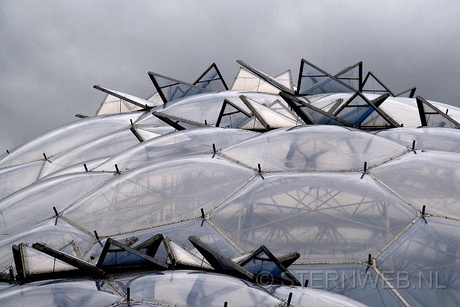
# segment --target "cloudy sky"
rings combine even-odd
[[[96,84],[146,98],[155,91],[147,73],[152,71],[190,82],[194,81],[212,62],[216,62],[228,84],[232,83],[238,68],[236,60],[240,59],[269,74],[275,75],[289,68],[296,77],[302,57],[334,74],[357,61],[364,61],[364,72],[371,70],[396,93],[414,85],[418,87],[417,93],[426,98],[460,106],[457,94],[460,81],[460,6],[457,1],[394,0],[378,1],[350,0],[290,1],[33,1],[1,0],[0,5],[0,151],[11,149],[49,130],[75,120],[75,113],[94,115],[105,95],[91,87]]]

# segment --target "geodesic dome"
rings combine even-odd
[[[371,73],[363,79],[361,62],[333,75],[302,59],[298,83],[294,87],[290,71],[273,78],[239,60],[241,68],[230,90],[214,64],[192,84],[149,72],[158,94],[145,99],[97,86],[108,95],[94,117],[87,117],[49,132],[3,155],[0,160],[0,270],[0,301],[10,304],[76,305],[183,305],[192,306],[317,305],[338,306],[366,304],[374,306],[459,305],[460,200],[459,109],[414,95],[415,88],[396,96]]]

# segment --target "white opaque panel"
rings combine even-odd
[[[128,129],[124,129],[101,137],[93,140],[74,149],[66,152],[58,154],[52,158],[50,158],[51,163],[46,163],[41,173],[41,177],[43,177],[67,167],[79,163],[82,165],[82,169],[84,170],[83,164],[88,161],[100,158],[105,158],[114,156],[119,153],[140,143],[140,142],[132,132]]]
[[[460,289],[460,226],[458,221],[449,220],[432,217],[421,218],[377,258],[377,267],[384,272],[390,283],[397,288],[411,306],[436,306],[440,301],[450,306],[460,306],[460,292],[455,289]]]
[[[26,264],[26,274],[35,274],[55,272],[64,271],[75,271],[78,269],[71,265],[53,257],[26,245],[23,249],[23,258]]]
[[[284,100],[277,99],[271,104],[269,106],[270,109],[290,119],[294,120],[296,124],[298,124],[302,123],[298,116]]]
[[[297,123],[294,119],[285,116],[272,110],[269,108],[258,103],[252,102],[250,102],[252,106],[258,114],[271,128],[291,127],[297,125]]]
[[[348,129],[335,126],[299,126],[288,129],[279,129],[259,136],[224,150],[223,154],[233,159],[250,166],[255,167],[260,164],[263,171],[329,171],[362,170],[365,161],[369,167],[393,158],[403,153],[406,148],[391,141],[361,131]]]
[[[109,178],[114,174],[104,173],[84,173],[82,174],[71,174],[67,176],[57,177],[37,182],[6,198],[0,201],[0,211],[2,214],[3,221],[0,225],[0,239],[7,236],[14,234],[40,222],[55,216],[53,208],[54,206],[58,212],[64,209]]]
[[[154,107],[155,105],[150,101],[136,96],[113,90],[107,88],[107,90],[120,97],[123,97],[127,99],[121,99],[113,95],[109,94],[101,105],[96,115],[107,114],[114,114],[119,113],[136,111],[141,109],[140,105],[147,107]],[[135,104],[125,100],[129,100],[134,102],[138,104]]]
[[[399,128],[382,131],[376,133],[380,136],[387,138],[407,147],[412,148],[413,141],[415,141],[415,149],[427,150],[446,151],[460,153],[460,130],[458,129],[431,127],[420,127],[418,128]]]
[[[393,118],[397,122],[401,124],[405,127],[417,127],[421,125],[420,117],[418,111],[417,105],[415,99],[407,98],[394,97],[390,97],[385,100],[385,102],[381,105],[381,109]]]
[[[246,251],[252,250],[262,243],[275,253],[281,254],[296,251],[300,253],[302,261],[329,261],[364,260],[369,253],[374,254],[389,241],[416,216],[416,211],[383,189],[369,176],[362,177],[354,172],[345,174],[297,174],[281,175],[267,174],[264,179],[256,178],[240,192],[211,213],[211,220],[233,240]]]
[[[140,135],[144,142],[154,138],[176,131],[173,127],[167,126],[169,127],[151,127],[143,125],[144,126],[140,126],[136,127],[136,132]]]
[[[139,106],[132,104],[126,101],[120,99],[116,97],[112,96],[115,99],[111,100],[107,100],[102,103],[99,109],[96,114],[97,115],[104,115],[111,114],[124,113],[141,110]]]
[[[460,122],[460,108],[456,106],[451,105],[444,103],[439,102],[430,100],[427,100],[428,102],[432,104],[436,107],[442,112],[446,113],[447,111],[447,115],[453,118],[455,121]]]
[[[3,167],[20,164],[41,159],[44,159],[43,152],[48,158],[52,158],[54,155],[71,150],[85,144],[90,141],[99,138],[104,135],[112,133],[116,131],[121,130],[130,126],[130,120],[134,121],[143,113],[137,112],[132,113],[107,116],[94,117],[81,119],[72,123],[55,129],[19,147],[1,160],[0,161],[0,167]]]
[[[142,143],[114,157],[94,170],[112,170],[116,163],[120,169],[130,169],[146,163],[155,163],[181,157],[202,154],[206,154],[213,155],[213,143],[215,146],[216,150],[221,150],[232,145],[237,144],[259,134],[254,132],[234,129],[212,128],[198,128],[200,129],[185,130],[172,133]]]
[[[29,163],[22,164],[10,167],[0,168],[0,200],[24,187],[25,187],[36,181],[45,162],[44,158],[43,160],[36,161]]]
[[[409,153],[401,158],[382,165],[372,170],[370,172],[392,190],[421,211],[424,204],[428,213],[460,219],[460,154],[446,152],[430,151],[417,151],[417,153]]]
[[[69,209],[63,214],[89,231],[95,230],[102,235],[113,235],[196,217],[201,216],[200,209],[209,210],[218,204],[253,176],[253,171],[233,165],[228,162],[210,158],[187,159],[172,161],[157,165],[152,165],[125,172],[114,178],[90,196],[80,201]]]
[[[293,90],[292,74],[290,70],[287,70],[287,71],[283,73],[276,76],[275,79],[277,81],[281,84],[290,89]]]
[[[280,93],[280,89],[270,84],[254,74],[243,68],[241,68],[238,74],[235,79],[231,89],[234,91],[247,91],[267,93],[276,94]]]
[[[206,260],[191,253],[186,250],[181,246],[171,241],[169,244],[176,262],[177,263],[194,266],[197,267],[201,267],[207,269],[212,269],[212,268]]]

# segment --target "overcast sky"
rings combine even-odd
[[[212,62],[216,63],[230,85],[239,67],[235,60],[239,59],[273,76],[290,68],[296,81],[301,58],[305,59],[333,73],[362,60],[365,74],[369,69],[395,92],[399,92],[411,86],[418,86],[417,93],[426,98],[460,106],[460,101],[457,97],[460,80],[460,6],[457,1],[392,0],[378,1],[350,0],[320,1],[65,1],[1,1],[0,2],[0,151],[11,149],[49,130],[75,120],[75,113],[94,115],[105,95],[91,87],[96,84],[145,98],[155,92],[147,73],[151,71],[189,82],[194,81]]]

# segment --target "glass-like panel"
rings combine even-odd
[[[106,287],[101,287],[100,282],[87,280],[84,281],[80,280],[76,281],[72,280],[63,281],[63,280],[36,282],[25,285],[12,287],[0,291],[0,300],[4,306],[36,306],[40,307],[59,306],[106,306],[114,304],[122,299],[120,295],[116,293],[112,288],[110,292],[105,291]]]
[[[349,92],[353,92],[354,90],[346,85],[341,83],[336,79],[332,77],[327,78],[327,79],[300,93],[302,95],[312,95],[326,93],[334,93]]]
[[[154,301],[159,303],[186,306],[223,306],[226,301],[229,306],[276,306],[281,302],[263,289],[236,278],[219,274],[188,271],[173,271],[160,274],[143,276],[129,280],[125,279],[124,283],[130,285],[132,299],[141,299],[149,301]]]
[[[121,242],[130,241],[135,237],[137,241],[133,248],[151,237],[160,233],[168,237],[175,242],[180,244],[188,250],[194,252],[196,256],[198,253],[193,247],[188,238],[191,235],[197,237],[211,247],[230,257],[235,257],[241,254],[220,234],[205,220],[191,220],[171,224],[166,226],[154,227],[150,229],[141,231],[133,232],[127,234],[115,236],[113,238]],[[102,250],[102,244],[96,243],[86,255],[85,260],[94,263],[99,256]],[[158,259],[163,260],[167,259],[167,252],[162,243],[154,256]],[[142,252],[147,253],[147,250],[143,248]]]
[[[409,89],[402,92],[395,96],[400,97],[409,98],[413,98],[414,95],[416,90],[416,87],[413,87]]]
[[[90,231],[96,229],[100,235],[113,235],[191,218],[201,216],[200,209],[208,210],[219,204],[219,202],[232,193],[253,175],[252,171],[210,157],[202,159],[188,159],[173,161],[157,165],[149,166],[122,173],[87,198],[80,201],[66,211],[64,215]]]
[[[380,270],[385,273],[385,277],[396,287],[410,305],[415,306],[419,305],[430,306],[436,305],[443,306],[458,306],[460,302],[460,258],[460,225],[458,221],[429,217],[420,219],[377,258],[377,265]]]
[[[16,165],[32,161],[43,159],[43,152],[50,159],[55,155],[78,147],[103,136],[125,128],[130,126],[130,120],[135,121],[143,112],[133,112],[133,113],[87,118],[81,119],[75,122],[53,130],[21,146],[3,158],[0,162],[0,167]]]
[[[324,111],[312,105],[308,100],[306,101],[306,97],[300,98],[295,98],[281,94],[283,98],[288,104],[291,108],[304,123],[308,125],[326,125],[345,126],[352,127],[352,124],[337,117],[332,114],[332,113]]]
[[[238,104],[240,92],[228,91],[223,91],[223,92],[204,94],[191,97],[187,97],[178,101],[174,104],[160,111],[163,113],[181,118],[186,117],[188,120],[199,123],[207,123],[207,125],[215,125],[218,119],[224,100],[226,99],[230,100],[234,103],[244,106],[242,102]],[[280,97],[276,95],[257,93],[245,93],[245,96],[262,104],[268,105]]]
[[[198,80],[194,82],[194,85],[205,88],[211,91],[219,91],[228,90],[227,86],[218,69],[215,63],[213,64],[212,64]]]
[[[339,113],[335,115],[349,122],[358,127],[361,127],[363,123],[375,110],[369,105],[363,106],[356,106],[344,109]]]
[[[308,101],[314,106],[324,111],[328,112],[332,114],[341,106],[347,101],[351,98],[352,94],[350,93],[342,93],[338,94],[334,94],[320,95],[308,96]]]
[[[230,238],[246,252],[262,244],[276,254],[282,254],[288,251],[296,251],[300,253],[300,261],[346,261],[366,259],[369,253],[374,254],[390,240],[415,217],[416,211],[382,188],[369,176],[362,177],[358,174],[332,174],[310,174],[304,175],[296,174],[284,175],[264,174],[264,180],[257,178],[240,192],[211,213],[211,220]]]
[[[306,288],[283,286],[273,286],[269,288],[275,296],[286,299],[291,295],[291,303],[295,306],[307,306],[330,307],[364,307],[368,305],[360,303],[352,299],[332,292],[328,292],[314,289]]]
[[[378,108],[385,100],[389,94],[378,97],[371,102],[365,96],[360,93],[356,93],[333,114],[349,122],[362,129],[380,129],[393,127],[397,125],[391,118]]]
[[[374,110],[369,114],[371,115],[367,116],[365,120],[361,123],[360,128],[363,129],[373,130],[380,129],[387,129],[396,126],[393,124],[375,110]]]
[[[112,266],[123,265],[144,264],[148,264],[149,261],[135,254],[115,246],[111,246],[109,251],[106,255],[102,264],[102,266]]]
[[[84,163],[79,163],[66,167],[41,178],[40,180],[48,179],[49,178],[68,175],[74,173],[83,173],[87,171],[85,170],[91,171],[109,159],[109,157],[102,157],[104,158],[100,158],[92,160],[84,161]],[[86,164],[86,169],[85,167]]]
[[[54,218],[55,214],[53,207],[59,212],[69,206],[74,202],[109,178],[114,174],[100,173],[91,173],[71,174],[67,176],[57,177],[39,181],[4,199],[0,203],[0,208],[2,223],[0,223],[0,240],[4,237],[21,231],[40,222],[50,218]]]
[[[11,194],[32,183],[36,181],[44,164],[48,162],[44,160],[32,162],[10,167],[0,168],[0,200]]]
[[[391,306],[405,306],[402,302],[374,270],[365,265],[351,264],[346,265],[331,264],[327,265],[291,265],[290,270],[297,279],[304,285],[308,283],[307,288],[301,289],[308,291],[309,289],[320,291],[325,290],[329,292],[321,292],[328,296],[333,293],[336,293],[354,300],[370,306],[378,306],[382,307]],[[321,297],[319,293],[315,293],[315,297],[309,298],[305,294],[299,293],[297,289],[292,289],[293,295],[292,301],[302,306],[308,302],[307,300],[313,300],[317,297]]]
[[[434,151],[430,152],[417,151],[416,154],[408,154],[397,160],[386,163],[371,170],[371,173],[408,202],[421,211],[425,204],[427,213],[456,218],[460,218],[460,155],[452,153]]]
[[[390,90],[378,79],[374,76],[372,72],[369,72],[366,77],[363,83],[363,92],[368,92],[376,94],[390,93],[393,97],[394,96]]]
[[[422,98],[418,96],[417,99],[417,103],[421,119],[422,126],[442,127],[447,128],[460,128],[460,124],[451,117],[447,115],[448,111],[444,113],[434,105]]]
[[[415,149],[424,150],[446,151],[451,152],[460,153],[460,130],[458,129],[441,128],[433,127],[421,127],[419,128],[401,128],[385,130],[377,133],[378,135],[389,139],[409,148],[412,148],[413,141],[415,141]]]
[[[168,102],[177,100],[184,97],[191,96],[208,92],[210,90],[204,87],[197,86],[154,73],[148,73],[158,91],[161,95],[164,102]]]
[[[278,266],[263,250],[255,255],[248,261],[241,266],[250,272],[255,275],[260,274],[270,274],[270,277],[281,278],[283,271],[280,266]]]
[[[213,143],[215,146],[216,150],[221,150],[255,136],[259,134],[257,133],[233,129],[211,128],[196,128],[198,129],[180,131],[165,135],[142,143],[114,157],[94,170],[100,171],[109,171],[114,169],[114,165],[117,164],[120,170],[132,169],[146,163],[157,163],[181,157],[204,154],[213,155]]]
[[[395,157],[404,152],[406,148],[391,141],[367,133],[334,126],[300,126],[287,129],[279,129],[275,131],[266,133],[224,150],[224,154],[247,165],[255,167],[260,163],[262,171],[289,171],[294,170],[298,171],[313,170],[361,170],[365,161],[370,166]]]
[[[336,74],[335,77],[356,90],[360,90],[360,84],[362,75],[362,63],[360,62],[348,68],[343,71]]]
[[[126,129],[121,131],[115,132],[87,143],[74,149],[57,155],[51,159],[50,159],[52,163],[45,163],[45,164],[41,173],[41,177],[43,177],[67,167],[81,162],[82,168],[80,169],[84,170],[83,164],[86,161],[101,158],[106,158],[111,157],[139,143],[139,141],[129,129]]]
[[[250,110],[243,104],[241,100],[233,101],[226,99],[225,100],[222,105],[222,107],[215,125],[219,127],[228,128],[237,128],[241,126],[241,124],[248,120],[251,115]]]
[[[329,78],[328,74],[312,64],[302,59],[301,65],[298,84],[298,92],[301,93],[321,82]]]

